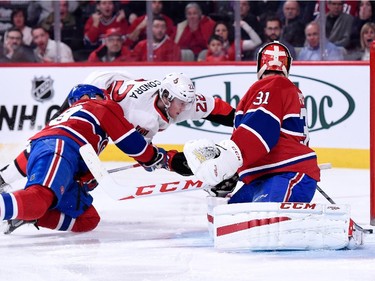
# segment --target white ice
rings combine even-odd
[[[200,190],[124,201],[113,201],[100,186],[93,192],[95,206],[101,215],[101,221],[96,230],[88,233],[78,234],[41,229],[37,230],[31,225],[23,226],[10,235],[0,234],[0,280],[55,281],[63,280],[76,281],[114,281],[118,280],[173,281],[275,280],[338,280],[343,281],[350,280],[371,281],[375,280],[375,234],[366,236],[365,244],[361,249],[333,251],[326,250],[314,251],[223,252],[214,249],[207,230],[205,192]],[[369,228],[369,170],[336,169],[323,170],[320,187],[338,203],[351,205],[353,219],[362,226]],[[313,201],[320,203],[328,203],[324,197],[317,192]],[[129,174],[118,171],[114,176],[125,181]],[[108,168],[117,167],[127,163],[106,163]],[[148,177],[156,177],[152,179],[159,182],[164,179],[151,173]],[[131,177],[139,177],[137,169],[133,169]]]

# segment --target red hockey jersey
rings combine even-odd
[[[45,128],[29,139],[32,140],[47,137],[68,138],[73,140],[81,146],[89,142],[98,154],[105,148],[108,143],[109,136],[118,148],[119,147],[122,151],[140,162],[148,162],[153,158],[154,154],[153,146],[147,143],[143,136],[136,131],[133,125],[128,122],[124,117],[124,113],[122,109],[116,102],[109,100],[80,100],[57,117],[49,122]]]
[[[232,135],[232,139],[238,146],[242,152],[243,160],[243,164],[239,171],[240,178],[247,184],[256,178],[268,174],[282,172],[301,172],[306,174],[318,181],[320,180],[320,171],[318,166],[316,153],[312,149],[308,147],[309,137],[306,117],[306,109],[304,103],[304,98],[300,90],[288,79],[282,76],[271,76],[262,79],[253,84],[242,99],[237,107],[235,121],[235,129]]]

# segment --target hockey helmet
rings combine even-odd
[[[191,79],[182,73],[171,73],[167,75],[161,82],[161,87],[160,92],[161,98],[166,95],[167,98],[170,103],[175,97],[182,101],[188,104],[192,104],[195,99],[195,87]]]
[[[292,62],[292,58],[288,49],[285,45],[277,41],[273,41],[263,46],[259,51],[257,55],[257,73],[258,79],[262,79],[261,78],[265,71],[269,71],[282,72],[288,78],[290,67]]]
[[[92,85],[86,84],[79,84],[73,87],[68,95],[68,102],[70,106],[77,101],[81,99],[82,96],[87,95],[92,99],[96,99],[97,95],[105,99],[105,96],[104,92],[100,89]]]

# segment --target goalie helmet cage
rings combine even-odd
[[[375,227],[375,41],[373,41],[371,45],[370,54],[370,113],[370,224]]]

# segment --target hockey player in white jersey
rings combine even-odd
[[[89,75],[83,83],[93,85],[104,90],[109,98],[119,103],[124,110],[126,119],[133,124],[137,131],[141,133],[150,143],[156,133],[166,130],[172,124],[187,120],[195,120],[204,119],[218,123],[227,126],[233,126],[234,110],[228,103],[218,98],[198,93],[197,94],[192,80],[182,73],[173,73],[166,75],[163,80],[151,79],[152,80],[137,79],[131,74],[125,71],[120,71],[116,72],[95,72]],[[10,164],[4,167],[0,172],[0,193],[2,183],[4,188],[6,183],[11,183],[25,176],[28,154],[26,149]],[[192,175],[191,169],[187,166],[185,157],[182,152],[170,151],[168,154],[169,169],[183,175]],[[65,101],[60,110],[65,110]]]

